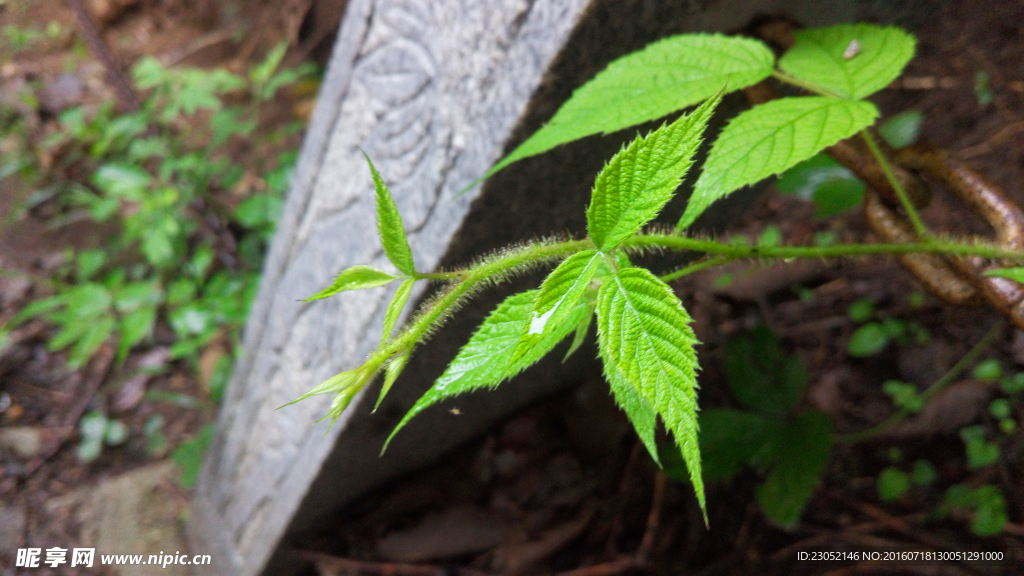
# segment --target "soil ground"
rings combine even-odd
[[[755,501],[759,475],[751,469],[706,489],[710,529],[705,528],[690,485],[669,480],[652,464],[600,381],[538,403],[431,466],[381,488],[340,512],[331,522],[288,543],[303,557],[308,574],[770,574],[1024,574],[1024,426],[1000,438],[987,404],[999,390],[965,376],[933,400],[933,413],[912,430],[835,446],[822,482],[796,527],[784,531],[765,519]],[[926,294],[893,260],[865,259],[816,265],[781,273],[780,268],[733,270],[742,282],[718,288],[716,272],[692,277],[674,286],[693,316],[700,341],[702,409],[736,405],[724,381],[724,342],[759,323],[769,326],[808,368],[810,385],[800,407],[829,413],[840,435],[865,430],[894,412],[882,383],[895,378],[925,387],[939,379],[998,323],[998,316],[984,308],[953,308]],[[1024,202],[1024,7],[1017,2],[949,3],[919,35],[919,49],[902,82],[875,98],[886,116],[913,108],[923,113],[922,140],[942,146],[1004,188],[1020,204]],[[316,55],[317,30],[299,19],[303,2],[257,3],[259,10],[216,9],[214,2],[185,11],[179,2],[111,2],[104,37],[123,63],[145,54],[182,58],[185,64],[242,68],[283,37],[292,41],[293,62]],[[0,488],[0,562],[4,575],[17,574],[4,556],[13,546],[66,547],[80,538],[79,516],[56,504],[83,486],[93,486],[158,461],[136,440],[84,466],[75,458],[73,434],[51,455],[38,461],[4,452]],[[63,356],[46,352],[47,327],[39,326],[15,363],[0,367],[0,392],[6,394],[0,428],[27,427],[54,434],[90,383],[89,367],[77,374],[65,369]],[[725,235],[755,237],[771,223],[781,230],[784,243],[807,244],[816,232],[830,231],[846,242],[873,239],[857,210],[831,220],[817,220],[809,203],[769,191]],[[65,246],[78,242],[100,243],[112,231],[82,226],[51,233],[42,214],[0,227],[0,266],[42,276],[50,272]],[[170,447],[192,436],[216,412],[193,368],[178,366],[147,384],[150,390],[182,393],[201,400],[199,409],[146,400],[120,415],[137,440],[148,417],[162,413]],[[1012,559],[1001,568],[962,561],[922,567],[860,562],[828,564],[798,560],[798,552],[882,549],[887,546],[958,551],[1001,551]],[[851,358],[846,346],[857,325],[848,317],[848,305],[866,297],[876,302],[876,316],[915,323],[928,331],[927,341],[891,346],[869,358]],[[1009,522],[1002,534],[982,538],[971,533],[969,515],[935,516],[946,487],[958,483],[997,486],[1004,496]],[[4,86],[19,78],[45,87],[72,55],[72,41],[18,53],[2,71]],[[893,464],[893,447],[900,450],[899,466],[926,458],[938,470],[938,480],[893,502],[881,502],[875,485],[879,472]],[[9,4],[0,10],[0,24],[73,26],[72,14],[57,1]],[[979,422],[1000,442],[998,464],[970,471],[958,429]],[[954,233],[981,230],[952,199],[937,192],[924,217],[936,228]],[[1024,371],[1024,336],[1003,327],[981,357],[999,360],[1008,373]],[[0,318],[9,317],[41,288],[0,278]],[[92,100],[112,97],[99,65],[86,56],[78,63]],[[278,24],[247,42],[233,43],[230,32],[243,25],[256,21]],[[158,482],[178,505],[170,515],[187,511],[188,492],[170,481]],[[10,214],[22,191],[5,187],[0,195],[2,214]],[[979,103],[978,72],[985,72],[992,102]],[[116,373],[100,383],[101,397],[115,392]],[[299,101],[281,101],[280,117],[294,116]],[[1019,401],[1012,416],[1024,423]],[[246,163],[260,165],[258,150]],[[577,353],[595,354],[592,343]]]

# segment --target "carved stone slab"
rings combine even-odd
[[[458,194],[515,144],[537,128],[573,90],[612,59],[673,32],[738,29],[759,13],[788,12],[812,25],[854,19],[853,0],[829,4],[827,14],[810,0],[709,0],[653,2],[649,0],[350,0],[283,216],[270,251],[245,336],[245,354],[236,367],[192,506],[188,532],[194,552],[213,555],[207,574],[251,576],[294,570],[282,542],[291,534],[381,482],[427,462],[485,428],[496,419],[594,369],[593,351],[576,353],[576,364],[545,363],[491,394],[467,396],[458,419],[439,408],[421,415],[398,437],[383,459],[377,454],[393,424],[432,381],[504,291],[467,307],[427,345],[418,349],[379,413],[370,415],[376,388],[359,397],[332,429],[312,423],[325,413],[332,398],[322,396],[274,411],[329,376],[357,365],[380,340],[383,315],[394,288],[358,291],[308,304],[299,301],[329,284],[336,272],[359,263],[390,269],[376,235],[372,182],[360,149],[366,151],[388,183],[406,225],[418,270],[463,264],[476,255],[517,240],[556,233],[582,234],[584,209],[594,175],[630,132],[605,138],[594,137],[523,162],[463,196]]]

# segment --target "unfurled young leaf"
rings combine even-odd
[[[619,402],[629,401],[631,396],[641,399],[661,417],[669,431],[673,434],[685,461],[701,508],[705,510],[704,492],[697,432],[696,372],[698,368],[694,347],[697,341],[690,326],[691,319],[670,287],[644,268],[627,268],[606,279],[599,292],[597,310],[600,354],[605,366],[605,372]],[[657,447],[647,446],[657,461]],[[642,439],[647,432],[637,427]],[[628,409],[627,416],[633,417]]]
[[[763,43],[751,39],[713,34],[691,34],[672,37],[650,44],[645,48],[616,60],[594,78],[575,91],[571,98],[560,108],[551,121],[487,172],[488,177],[511,163],[549,150],[559,145],[598,133],[608,134],[634,125],[659,118],[712,97],[724,86],[731,92],[756,83],[770,75],[774,64],[774,55]]]
[[[385,285],[398,278],[391,274],[368,266],[358,265],[345,270],[337,276],[331,286],[303,300],[304,302],[308,302],[329,297],[340,292],[344,291],[377,287]]]
[[[403,370],[410,356],[410,350],[406,350],[392,358],[385,370],[385,380],[381,389],[374,411],[378,409],[381,403],[397,378]]]
[[[327,414],[317,422],[332,418],[332,425],[337,420],[356,394],[373,378],[380,366],[380,362],[375,363],[366,363],[354,369],[343,372],[331,377],[298,398],[279,407],[279,409],[290,405],[315,395],[335,393],[336,396]]]
[[[896,27],[882,27],[870,24],[841,24],[832,27],[796,30],[794,45],[779,59],[779,66],[783,71],[839,96],[852,99],[862,99],[885,87],[898,77],[914,54],[916,41],[913,36]]]
[[[382,345],[387,342],[410,295],[415,280],[410,279],[403,282],[399,287],[392,301],[387,309],[383,328],[382,341]]]
[[[510,369],[516,361],[542,342],[551,333],[562,330],[565,319],[576,310],[603,260],[603,254],[594,250],[586,250],[575,254],[563,261],[544,281],[535,296],[528,322],[510,359]]]
[[[1024,284],[1024,268],[1020,267],[1014,268],[997,268],[988,270],[984,272],[984,276],[989,277],[997,277],[1006,278],[1022,284]]]
[[[517,360],[512,362],[512,357],[520,338],[529,326],[538,290],[531,290],[507,297],[484,321],[437,381],[413,406],[391,433],[384,447],[414,417],[427,408],[447,398],[482,388],[494,388],[507,378],[514,376],[540,359],[573,330],[589,310],[585,303],[580,304],[559,326],[546,333],[543,339]]]
[[[780,99],[756,106],[732,119],[713,145],[678,228],[686,229],[715,201],[742,187],[783,171],[813,156],[818,152],[870,125],[879,114],[873,103],[828,97],[798,97]]]
[[[597,177],[587,213],[588,232],[599,250],[609,251],[634,234],[644,225],[656,216],[673,195],[690,166],[706,125],[720,101],[720,97],[713,97],[691,113],[642,137],[637,138],[612,158]]]
[[[411,277],[415,275],[413,259],[401,218],[396,205],[386,186],[369,157],[364,154],[368,163],[373,178],[376,196],[378,230],[385,253],[390,261],[404,274]]]

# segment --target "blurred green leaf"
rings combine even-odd
[[[754,410],[779,415],[787,413],[799,400],[807,384],[807,373],[799,359],[785,355],[777,338],[767,327],[760,325],[748,333],[730,338],[725,345],[725,376],[733,395],[745,406]]]
[[[815,215],[824,218],[833,216],[861,204],[865,187],[864,183],[848,169],[838,163],[825,153],[820,153],[783,172],[774,183],[780,192],[798,196],[815,204]]]
[[[194,439],[181,443],[172,453],[172,458],[181,470],[180,485],[188,490],[194,486],[200,472],[204,455],[216,433],[216,427],[213,422],[203,427]]]
[[[903,471],[895,467],[891,466],[882,470],[878,477],[876,486],[879,497],[883,502],[889,502],[897,500],[903,497],[910,490],[910,477]]]
[[[874,355],[884,350],[890,341],[890,337],[883,328],[881,324],[875,322],[871,322],[860,326],[851,336],[847,348],[849,355],[856,357],[865,357]]]
[[[879,126],[879,134],[893,149],[900,149],[909,146],[917,141],[923,116],[919,110],[907,110],[889,118]]]
[[[771,458],[774,466],[764,483],[756,488],[757,501],[767,517],[784,528],[792,527],[797,523],[821,478],[832,447],[832,422],[826,414],[811,411],[797,416],[783,430],[773,445],[774,449]]]

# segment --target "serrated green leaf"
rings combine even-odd
[[[383,271],[365,265],[358,265],[349,268],[340,273],[329,287],[303,300],[304,302],[308,302],[329,297],[340,292],[345,291],[378,287],[385,285],[398,278],[398,277]]]
[[[588,232],[599,250],[609,252],[656,216],[673,195],[691,165],[706,125],[720,101],[720,97],[713,97],[691,113],[642,137],[638,137],[613,157],[597,177],[587,212]]]
[[[555,331],[563,331],[566,318],[575,311],[604,259],[602,253],[594,250],[585,250],[577,253],[567,258],[549,274],[537,291],[529,317],[529,323],[525,326],[518,343],[509,361],[509,368],[515,367],[516,363],[534,347],[545,341],[546,337]]]
[[[544,338],[516,361],[510,361],[521,336],[529,327],[533,306],[538,290],[531,290],[509,296],[488,316],[434,384],[414,405],[389,435],[382,452],[394,437],[413,417],[434,404],[447,398],[483,388],[494,388],[504,380],[517,374],[539,360],[574,329],[589,308],[582,303],[555,329],[545,334]]]
[[[1022,284],[1024,284],[1024,267],[1015,267],[1013,268],[1001,268],[991,269],[984,272],[983,275],[987,277],[997,277],[1006,278]]]
[[[382,338],[382,345],[387,342],[410,295],[415,281],[412,279],[408,279],[401,284],[387,310],[384,322]]]
[[[620,406],[633,426],[639,438],[654,460],[659,466],[663,466],[656,441],[657,418],[658,414],[651,402],[641,394],[637,387],[621,372],[614,368],[610,368],[609,362],[604,362],[604,373],[617,404]]]
[[[873,123],[878,114],[877,108],[870,102],[852,101],[829,97],[797,97],[780,99],[756,106],[732,119],[713,145],[678,228],[684,229],[691,225],[713,202],[740,188],[781,172],[814,155],[828,146],[849,137]]]
[[[380,236],[385,253],[389,259],[401,272],[410,277],[415,275],[412,253],[407,241],[406,232],[396,205],[385,184],[368,156],[364,154],[373,178],[376,197],[378,231]]]
[[[850,99],[862,99],[885,87],[899,76],[905,66],[914,55],[916,41],[913,36],[896,27],[883,27],[865,23],[859,24],[842,24],[824,28],[808,29],[795,31],[795,44],[779,59],[779,67],[786,72],[825,90]]]
[[[609,380],[613,387],[629,386],[660,415],[668,430],[672,432],[684,458],[701,508],[705,510],[704,494],[697,431],[696,372],[698,365],[694,347],[697,341],[690,326],[691,319],[670,287],[644,268],[626,268],[607,278],[599,291],[597,310],[600,353],[605,365],[605,374],[614,374]],[[657,461],[657,450],[651,454]]]
[[[406,350],[392,358],[385,370],[385,380],[381,389],[374,411],[378,409],[381,403],[397,378],[403,370],[410,356],[410,350]]]
[[[808,412],[798,416],[783,429],[777,442],[773,443],[774,450],[771,457],[774,466],[766,481],[755,489],[759,505],[767,517],[783,527],[788,528],[796,524],[819,482],[832,448],[832,424],[828,416],[819,412]]]
[[[547,151],[559,145],[598,133],[606,134],[661,117],[714,96],[724,86],[731,92],[759,82],[771,74],[775,57],[764,44],[756,40],[712,34],[689,34],[667,38],[614,61],[607,68],[577,90],[546,125],[488,171],[486,178],[515,161]]]

